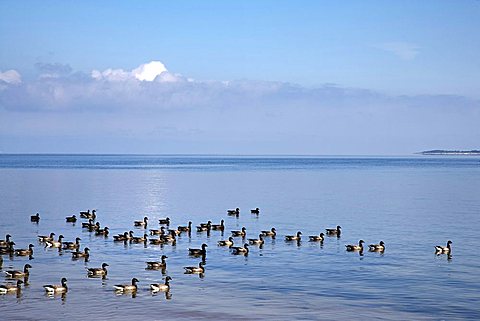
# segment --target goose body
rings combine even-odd
[[[269,237],[275,238],[276,236],[276,230],[273,226],[271,229],[272,230],[265,230],[260,232],[264,235],[264,236]]]
[[[257,239],[248,239],[249,243],[249,244],[254,245],[260,245],[264,244],[263,234],[259,234],[259,238]]]
[[[75,223],[77,220],[76,215],[74,215],[66,217],[66,222],[73,223]]]
[[[245,243],[243,247],[231,247],[232,251],[232,253],[237,255],[241,254],[246,255],[249,253],[249,247],[248,249],[249,244]]]
[[[59,285],[45,285],[43,286],[47,293],[53,294],[56,293],[66,293],[68,290],[67,283],[66,285],[67,281],[66,277],[61,279],[61,284]]]
[[[150,244],[156,245],[160,245],[165,244],[169,241],[167,241],[160,237],[161,238],[155,239],[149,239]]]
[[[234,241],[233,237],[229,237],[229,239],[228,240],[224,240],[218,241],[217,245],[218,244],[220,246],[231,246],[229,247],[233,246],[234,242]]]
[[[168,232],[170,235],[177,236],[181,234],[181,231],[177,229],[168,229]]]
[[[36,222],[38,223],[40,219],[40,217],[39,213],[35,213],[37,214],[31,216],[30,219],[31,217],[31,222]]]
[[[84,258],[88,259],[90,254],[90,249],[87,247],[86,247],[83,252],[78,250],[74,252],[72,252],[72,258],[76,259],[79,258]]]
[[[0,240],[0,247],[7,247],[10,241],[11,236],[10,234],[6,234],[5,240]]]
[[[147,227],[148,223],[148,217],[144,217],[143,221],[134,221],[134,226],[139,227]]]
[[[257,216],[260,212],[260,211],[258,207],[256,208],[251,210],[251,214],[256,214]]]
[[[97,223],[88,226],[87,228],[89,231],[90,232],[97,231],[101,230],[100,224],[99,222],[95,222]]]
[[[178,230],[183,232],[187,232],[191,231],[192,222],[190,221],[189,220],[188,226],[178,226]]]
[[[337,226],[336,228],[332,229],[326,229],[326,234],[330,236],[340,236],[341,234],[341,226]]]
[[[128,241],[133,238],[133,231],[129,231],[131,232],[125,232],[122,234],[117,235],[113,236],[115,242],[116,241]]]
[[[9,270],[5,271],[6,277],[13,278],[28,277],[29,275],[29,269],[33,267],[29,264],[25,264],[24,267],[23,271],[21,270]]]
[[[148,240],[148,235],[146,234],[144,234],[143,237],[133,237],[130,241],[133,243],[146,243]]]
[[[230,215],[232,215],[239,216],[240,212],[240,209],[238,208],[234,209],[233,211],[233,209],[227,210],[227,214]]]
[[[46,241],[45,247],[49,247],[60,248],[62,247],[62,241],[64,237],[63,235],[59,235],[58,240],[59,241]]]
[[[138,279],[134,278],[132,278],[131,284],[128,284],[114,285],[114,289],[119,292],[136,292],[137,290],[137,283],[139,282]]]
[[[385,249],[385,243],[382,241],[381,240],[379,244],[370,244],[369,247],[369,251],[374,252],[383,252]]]
[[[102,228],[104,229],[100,229],[96,230],[95,234],[97,235],[104,236],[108,236],[109,232],[109,228],[107,227]]]
[[[358,244],[358,245],[353,244],[345,245],[346,246],[346,250],[351,252],[352,251],[363,251],[363,244],[366,243],[362,240],[360,240]]]
[[[204,262],[200,262],[198,267],[192,266],[190,266],[184,267],[185,273],[186,274],[200,273],[204,273],[205,272],[205,268],[204,267],[205,263]]]
[[[220,223],[221,224],[215,224],[211,225],[211,229],[214,230],[218,230],[223,231],[225,228],[224,224],[224,220],[222,219]]]
[[[169,226],[170,224],[170,218],[168,217],[160,219],[159,220],[159,224],[164,225],[165,225]]]
[[[159,229],[152,229],[148,230],[150,231],[150,235],[164,235],[165,233],[165,229],[163,226]]]
[[[87,270],[88,276],[106,276],[108,272],[106,267],[109,266],[107,263],[103,263],[101,267],[99,268],[88,268]]]
[[[189,253],[189,255],[193,255],[198,256],[200,255],[205,256],[206,254],[206,249],[208,246],[209,245],[205,244],[206,243],[202,244],[201,249],[195,248],[190,248],[188,249]]]
[[[80,248],[80,242],[81,238],[77,237],[75,240],[75,242],[63,242],[63,249],[76,249]]]
[[[19,280],[15,283],[17,284],[8,284],[0,285],[0,294],[16,293],[21,291],[21,284],[24,282],[21,280]]]
[[[451,254],[451,247],[452,241],[449,240],[446,246],[435,246],[435,250],[437,254]]]
[[[83,222],[82,224],[82,228],[90,228],[95,225],[93,219],[89,219],[88,222]]]
[[[91,213],[89,209],[85,212],[86,211],[80,212],[80,217],[83,218],[88,219],[92,219],[92,220],[96,219],[96,211],[94,208],[94,211],[93,209]]]
[[[286,241],[297,241],[301,240],[301,235],[303,234],[299,231],[295,234],[297,235],[286,235],[285,238]]]
[[[165,280],[164,284],[158,283],[156,283],[150,284],[150,289],[155,292],[161,291],[166,292],[170,290],[170,286],[169,282],[172,278],[169,276],[168,275],[165,279]]]
[[[202,223],[198,226],[197,227],[197,231],[199,232],[206,231],[210,231],[211,227],[211,221],[206,222],[208,223]]]
[[[49,236],[45,236],[43,235],[37,236],[39,241],[40,242],[53,241],[54,239],[55,233],[51,232]]]
[[[243,226],[241,230],[235,230],[231,231],[232,236],[234,237],[238,237],[240,236],[245,237],[246,235],[246,228],[244,227]]]
[[[166,268],[166,258],[169,258],[165,255],[162,255],[161,260],[162,261],[152,261],[146,262],[147,265],[147,269],[155,269]]]
[[[33,244],[29,244],[29,248],[27,249],[15,249],[14,253],[18,256],[32,256],[33,254],[33,249],[34,245]]]
[[[0,250],[0,254],[13,254],[15,250],[14,251],[14,247],[15,243],[13,241],[9,241],[6,247],[1,247]]]
[[[320,233],[319,235],[309,236],[309,240],[313,242],[323,242],[324,240],[324,233]]]

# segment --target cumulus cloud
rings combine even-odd
[[[16,85],[22,83],[21,76],[16,70],[7,70],[9,71],[1,72],[0,70],[0,85],[1,87],[1,82],[3,82],[7,84],[11,84]]]
[[[373,47],[375,47],[393,54],[403,60],[413,60],[419,53],[419,47],[415,44],[404,42],[387,42],[385,43],[378,44]]]
[[[179,80],[181,77],[169,73],[167,69],[163,63],[159,61],[152,61],[148,63],[143,64],[136,68],[130,71],[128,71],[121,69],[107,69],[103,71],[93,70],[91,74],[92,78],[97,80],[120,81],[135,80],[146,81],[150,82],[156,80],[170,82]]]

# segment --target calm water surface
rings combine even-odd
[[[0,155],[0,240],[9,232],[19,249],[34,243],[34,259],[4,256],[2,269],[21,269],[27,261],[33,266],[28,286],[19,295],[0,295],[1,319],[84,319],[86,314],[93,319],[127,320],[133,318],[200,320],[340,320],[352,319],[373,320],[480,320],[480,259],[475,248],[479,244],[480,216],[480,158],[476,157],[369,157],[261,157],[70,155]],[[98,237],[82,229],[80,220],[74,225],[65,223],[65,217],[95,207],[102,226],[109,226],[112,235],[133,229],[136,235],[143,235],[143,230],[133,227],[133,221],[149,216],[151,228],[158,228],[158,218],[170,216],[173,226],[186,225],[190,219],[194,225],[211,220],[217,224],[223,218],[226,224],[225,233],[182,235],[175,246],[152,246],[115,244],[111,238]],[[228,238],[229,230],[247,228],[247,237],[257,237],[260,230],[276,227],[279,234],[276,240],[267,239],[264,248],[252,247],[248,257],[232,255],[227,249],[215,246],[218,240]],[[82,245],[91,248],[90,262],[73,261],[69,252],[46,249],[36,241],[36,236],[53,232],[64,235],[67,241],[80,236]],[[168,256],[166,274],[172,277],[170,295],[149,292],[149,283],[162,281],[162,272],[145,270],[145,261],[159,258],[163,254]],[[208,244],[205,276],[184,275],[182,266],[198,265],[199,259],[188,256],[187,247],[199,247],[203,242]],[[386,242],[385,254],[365,252],[363,256],[345,251],[345,244],[357,243],[360,238],[370,243]],[[64,298],[46,296],[41,285],[58,282],[63,277],[68,278],[69,292]],[[344,229],[341,238],[327,238],[322,245],[308,242],[308,235],[317,234],[338,224]],[[115,294],[112,285],[129,282],[132,277],[140,279],[137,296]],[[107,280],[87,278],[86,267],[99,267],[104,261],[110,265]],[[434,244],[444,245],[448,239],[453,241],[453,258],[434,255]],[[302,231],[304,237],[301,243],[286,244],[282,236]],[[241,213],[238,218],[226,216],[226,209],[240,207]],[[40,224],[31,223],[29,217],[37,212],[41,214]],[[250,214],[250,208],[261,208],[260,216]]]

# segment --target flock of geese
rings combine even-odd
[[[170,228],[170,217],[159,219],[159,229],[149,229],[149,218],[144,216],[143,220],[133,221],[133,226],[145,230],[143,236],[135,236],[132,230],[113,236],[113,242],[138,243],[157,245],[175,245],[179,235],[186,232],[190,238],[193,230],[210,235],[210,231],[224,231],[226,227],[223,218],[219,224],[214,224],[210,221],[200,224],[194,229],[190,220],[187,225]],[[240,230],[232,230],[230,238],[216,242],[221,247],[228,247],[232,254],[248,256],[251,246],[257,246],[262,247],[266,238],[276,239],[277,235],[275,227],[260,231],[257,238],[246,238],[247,232],[243,226]],[[87,246],[81,251],[81,238],[77,237],[74,241],[66,242],[62,234],[55,239],[56,234],[53,232],[48,235],[38,235],[38,242],[46,247],[72,251],[72,259],[81,259],[88,261],[90,254],[90,250]],[[21,293],[22,284],[27,283],[32,265],[26,263],[22,270],[8,270],[4,271],[6,277],[10,282],[0,285],[0,294]],[[4,240],[0,240],[0,269],[3,263],[3,255],[33,258],[34,248],[33,243],[24,249],[17,249],[11,235],[7,234]],[[110,228],[101,226],[97,219],[96,210],[79,212],[79,217],[88,221],[82,223],[82,228],[94,233],[99,236],[108,237]],[[184,274],[199,274],[201,278],[205,272],[207,249],[208,245],[204,243],[200,248],[188,248],[188,255],[202,259],[197,266],[184,266]],[[334,228],[328,229],[318,235],[309,235],[309,241],[323,243],[327,236],[340,238],[342,231],[341,225]],[[62,277],[60,284],[48,284],[43,286],[47,294],[64,294],[68,292],[67,279]],[[114,290],[118,293],[137,293],[139,279],[133,277],[129,283],[114,285]],[[164,275],[167,265],[167,255],[162,255],[159,261],[152,261],[146,262],[146,269],[161,270]],[[87,268],[87,277],[105,277],[108,273],[108,263],[103,263],[101,267]],[[168,294],[172,278],[167,275],[162,283],[150,283],[150,288],[152,292],[162,291]],[[345,245],[347,252],[357,252],[363,256],[365,240],[359,240],[358,244],[349,244]],[[446,254],[450,259],[452,251],[450,239],[445,246],[435,246],[436,255]],[[381,241],[377,244],[368,245],[368,251],[384,254],[385,248],[385,243]],[[303,235],[299,230],[296,234],[283,236],[285,242],[296,242],[300,244]],[[239,217],[241,209],[227,210],[227,215]],[[74,223],[78,220],[76,215],[66,217],[66,223]],[[31,222],[40,223],[40,214],[31,215]],[[244,246],[235,246],[235,238],[241,238]],[[249,211],[255,215],[260,215],[259,207]],[[11,283],[14,279],[17,283]]]

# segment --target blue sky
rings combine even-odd
[[[480,119],[480,0],[436,1],[123,1],[0,1],[0,152],[102,152],[304,154],[405,154],[429,148],[477,148],[480,134],[475,125]],[[152,61],[162,62],[166,68],[154,81],[139,80],[133,70]],[[102,76],[93,79],[92,70]],[[109,70],[117,70],[114,80]]]

